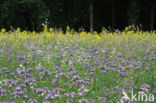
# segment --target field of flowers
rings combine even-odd
[[[123,92],[130,96],[132,92],[139,94],[156,94],[156,34],[152,32],[133,31],[128,28],[123,31],[109,32],[104,30],[100,33],[95,32],[89,33],[84,31],[76,32],[67,27],[66,33],[64,33],[60,30],[48,29],[45,27],[44,31],[39,33],[34,32],[22,31],[21,33],[20,28],[13,32],[7,32],[3,28],[0,33],[0,103],[128,103],[127,100],[123,99]],[[143,101],[138,103],[144,103]]]

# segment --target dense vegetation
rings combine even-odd
[[[0,30],[1,28],[5,28],[8,30],[12,30],[17,28],[18,27],[25,30],[29,30],[42,31],[42,23],[45,23],[46,20],[49,27],[54,27],[61,28],[65,29],[67,25],[77,30],[82,27],[89,32],[90,28],[95,30],[96,31],[101,31],[102,26],[103,27],[111,29],[122,29],[129,25],[133,24],[134,25],[138,25],[144,30],[151,30],[156,29],[156,21],[155,17],[156,11],[155,9],[156,5],[155,6],[156,2],[155,0],[0,0]]]
[[[122,98],[124,92],[130,95],[132,91],[137,94],[156,94],[156,35],[154,32],[143,32],[138,30],[132,31],[131,28],[126,28],[124,32],[119,31],[113,32],[109,32],[104,29],[98,34],[97,32],[89,33],[84,31],[78,32],[71,30],[68,26],[65,34],[60,30],[56,30],[52,28],[48,29],[45,25],[44,31],[39,33],[33,32],[23,31],[21,32],[19,28],[15,31],[11,32],[7,32],[3,28],[0,33],[0,103],[70,103],[118,103],[131,103],[133,102],[128,102]],[[141,101],[143,102],[138,103],[145,103],[145,101]]]
[[[154,31],[156,28],[156,21],[155,17],[156,11],[156,0],[0,0],[0,79],[0,103],[132,103],[137,102],[142,103],[146,102],[155,103],[156,95],[156,32]],[[126,95],[132,98],[122,98]],[[135,99],[132,97],[133,93],[135,95]]]

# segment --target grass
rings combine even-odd
[[[137,31],[137,32],[127,30],[122,32],[117,32],[111,33],[104,31],[98,34],[95,31],[94,33],[80,32],[81,33],[74,32],[74,34],[68,29],[65,36],[62,32],[44,30],[44,31],[40,33],[30,32],[25,31],[21,32],[18,30],[15,32],[5,32],[4,29],[0,33],[0,79],[0,102],[7,101],[13,101],[19,103],[27,102],[30,103],[53,103],[61,103],[68,102],[75,103],[83,101],[87,103],[94,103],[92,102],[101,103],[112,103],[121,102],[123,94],[122,93],[123,89],[130,96],[133,90],[137,95],[139,91],[140,92],[144,92],[146,94],[151,94],[156,95],[152,92],[156,89],[156,76],[155,78],[156,70],[156,37],[155,33]],[[28,71],[31,67],[33,70]],[[12,72],[16,75],[11,75]],[[149,86],[144,86],[145,83]],[[23,84],[26,87],[22,87]],[[15,91],[17,93],[12,93]],[[17,83],[14,81],[17,80]]]

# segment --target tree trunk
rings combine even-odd
[[[32,30],[29,28],[31,28],[29,16],[28,12],[25,12],[24,15],[25,23],[24,21],[25,26],[25,30]]]
[[[152,4],[151,13],[151,14],[150,27],[152,31],[154,28],[154,4]]]
[[[93,0],[91,0],[90,5],[90,31],[91,33],[94,29],[94,23],[93,10]]]
[[[115,26],[115,0],[113,0],[112,3],[112,28],[116,27]]]
[[[73,10],[72,4],[72,0],[68,0],[65,2],[68,2],[68,13],[69,23],[71,23],[72,19],[72,8]]]

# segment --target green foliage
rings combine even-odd
[[[37,31],[41,31],[43,28],[42,24],[47,20],[47,22],[48,26],[52,27],[61,28],[65,29],[67,25],[77,30],[82,27],[86,29],[84,30],[89,30],[90,26],[90,19],[89,17],[90,13],[90,9],[89,7],[91,0],[38,0],[0,0],[0,28],[13,29],[13,30],[19,27],[23,30],[28,30],[33,31],[33,30]],[[93,25],[95,30],[98,31],[103,27],[111,29],[114,28],[122,29],[126,26],[134,24],[135,25],[141,24],[143,25],[143,29],[149,29],[150,24],[150,23],[154,26],[152,27],[156,27],[154,23],[149,22],[151,18],[149,15],[150,15],[151,11],[151,7],[154,3],[151,2],[154,0],[131,0],[128,2],[124,0],[109,0],[111,1],[103,0],[93,0],[93,11],[94,25]],[[112,28],[109,27],[111,26]]]
[[[139,9],[138,5],[137,0],[130,0],[130,1],[127,13],[128,17],[128,24],[131,25],[136,25],[138,21],[139,15]]]
[[[4,21],[1,21],[5,28],[8,28],[6,29],[21,27],[22,29],[31,30],[40,30],[42,29],[42,25],[41,25],[45,20],[47,16],[46,9],[44,2],[41,0],[5,0],[1,5],[1,9],[0,9],[3,14],[1,14],[1,19]]]

